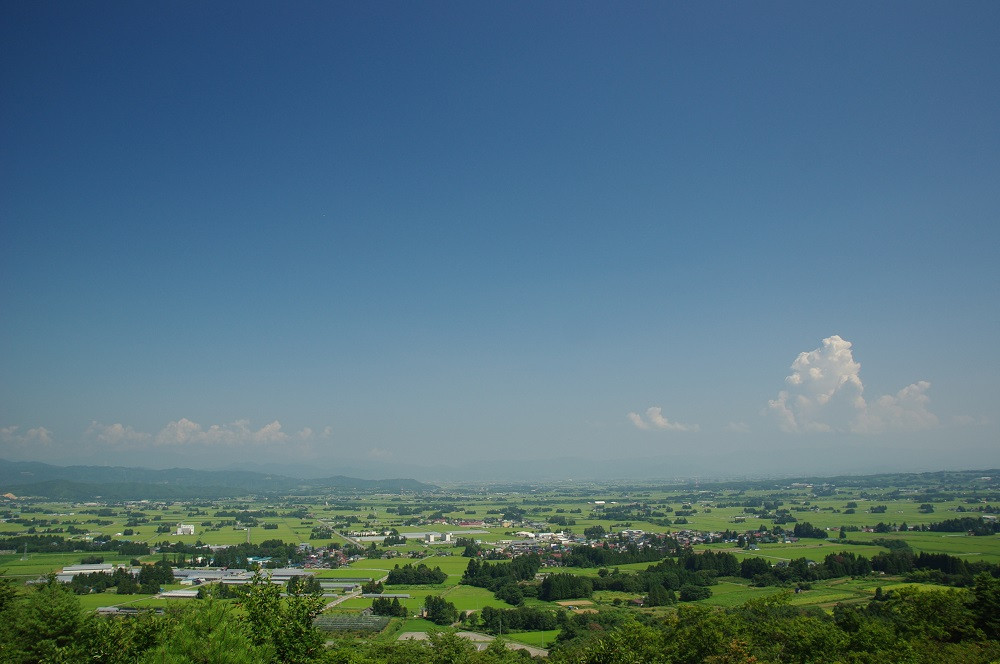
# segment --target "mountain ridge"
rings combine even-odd
[[[325,490],[396,491],[426,492],[437,490],[436,486],[408,478],[366,479],[337,475],[319,478],[303,479],[272,473],[237,470],[202,470],[186,468],[151,469],[141,467],[76,465],[62,466],[32,461],[10,461],[0,458],[0,493],[11,492],[17,494],[69,499],[98,497],[119,499],[142,498],[219,498],[256,493],[289,492],[317,493]]]

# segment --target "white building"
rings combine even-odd
[[[195,525],[178,524],[177,530],[172,534],[177,535],[195,535]]]

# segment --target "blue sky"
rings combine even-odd
[[[502,459],[573,459],[580,469],[627,475],[769,473],[1000,466],[997,398],[1000,174],[1000,7],[995,3],[551,3],[5,3],[0,16],[0,169],[0,458],[76,463],[225,466],[233,462],[381,475]]]

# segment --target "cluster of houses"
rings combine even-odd
[[[799,538],[785,534],[777,534],[764,531],[750,531],[734,537],[732,532],[725,533],[690,530],[682,530],[669,533],[649,533],[639,529],[626,529],[598,539],[592,539],[563,532],[538,532],[520,531],[516,533],[518,539],[502,540],[496,543],[496,549],[511,557],[534,552],[543,556],[543,566],[558,565],[562,553],[574,546],[598,546],[624,550],[630,547],[662,547],[665,538],[673,538],[683,547],[712,543],[738,543],[739,537],[743,538],[746,548],[753,550],[759,549],[758,543],[796,543]]]

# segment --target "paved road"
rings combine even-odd
[[[361,590],[356,590],[339,597],[328,603],[324,607],[324,611],[341,603],[347,600],[361,595]]]

